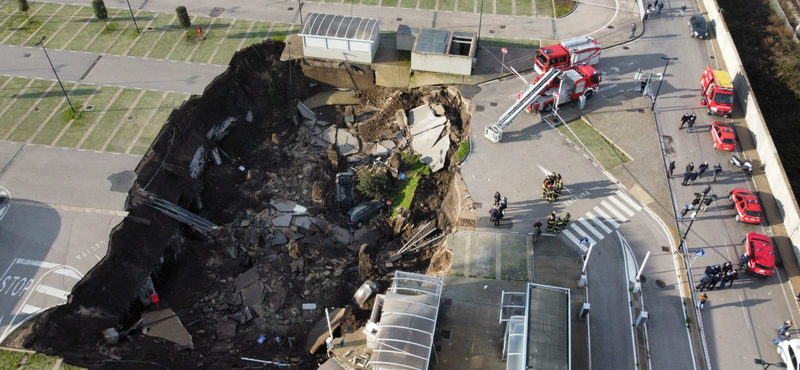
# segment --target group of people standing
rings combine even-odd
[[[501,197],[501,193],[497,192],[494,196],[494,203],[493,207],[489,211],[490,216],[490,220],[495,226],[499,226],[500,222],[504,216],[504,211],[507,207],[508,203],[507,197]]]
[[[551,203],[555,202],[561,194],[563,188],[563,184],[562,179],[560,174],[549,174],[543,183],[542,197]]]
[[[705,290],[712,291],[720,283],[719,289],[723,289],[726,286],[731,287],[734,281],[739,279],[739,274],[730,261],[726,261],[721,267],[719,264],[715,265],[707,266],[705,270],[702,278],[699,283],[695,287],[698,292]],[[698,298],[699,301],[705,302],[705,300]],[[699,309],[703,309],[701,305]]]
[[[570,213],[566,213],[565,217],[562,219],[561,217],[557,216],[555,211],[552,211],[550,215],[546,219],[547,224],[546,231],[551,232],[557,234],[566,228],[571,218]],[[538,219],[536,223],[542,226]],[[534,228],[536,229],[536,224],[534,224]]]
[[[696,116],[694,113],[690,114],[691,113],[685,113],[681,118],[681,123],[679,127],[679,130],[683,129],[684,125],[688,124],[687,133],[692,129],[694,125],[696,120]]]

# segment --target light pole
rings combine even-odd
[[[483,4],[483,0],[481,0],[480,8],[479,25],[478,33],[476,43],[476,53],[479,49],[480,45],[480,36],[482,25],[482,20]]]
[[[128,7],[129,5],[129,10],[136,28],[137,34],[141,33],[140,32],[134,15],[132,11],[131,4],[130,6],[129,0],[126,0]]]
[[[760,359],[754,359],[754,363],[760,365],[767,365],[762,369],[767,369],[772,365],[773,365],[779,368],[787,368],[787,364],[782,362],[772,363],[765,362],[764,360]]]
[[[654,111],[654,107],[660,91],[661,86],[666,75],[666,71],[670,60],[678,60],[678,58],[676,57],[660,57],[664,60],[666,60],[664,71],[654,98],[651,107],[651,111]]]
[[[298,0],[298,9],[300,20],[301,28],[301,32],[302,34],[303,26],[303,22],[302,9],[302,5],[301,0]],[[351,7],[351,17],[352,15],[352,5]]]
[[[683,246],[686,238],[688,234],[689,233],[697,214],[697,211],[696,211],[692,213],[691,218],[690,224],[688,226],[686,231],[682,237],[682,238],[679,244],[679,249],[680,251]]]
[[[76,112],[63,86],[51,60],[50,59],[45,47],[43,43],[46,38],[46,36],[42,36],[41,40],[35,45],[38,46],[42,45],[41,46],[48,60],[60,86],[65,97],[73,113],[77,113]]]

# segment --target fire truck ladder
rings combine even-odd
[[[488,125],[485,130],[485,136],[494,143],[500,142],[502,138],[503,130],[509,125],[546,89],[550,82],[561,74],[560,70],[554,68],[546,72],[535,84],[531,84],[529,88],[522,92],[519,99],[502,115],[498,121]]]

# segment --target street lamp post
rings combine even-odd
[[[770,366],[774,366],[780,368],[787,368],[787,364],[782,362],[773,363],[769,363],[761,359],[754,359],[754,363],[762,366],[766,365],[763,369],[767,370]]]
[[[664,71],[657,90],[652,103],[651,107],[651,111],[655,110],[654,109],[655,104],[659,94],[661,86],[666,75],[666,71],[670,60],[678,60],[678,58],[676,57],[660,57],[664,60],[666,60]]]
[[[678,247],[680,250],[684,244],[686,238],[696,218],[697,213],[696,211],[690,216],[691,220],[689,225],[688,226],[686,231],[682,237]]]
[[[41,46],[48,60],[60,86],[65,97],[73,113],[77,113],[76,112],[63,86],[51,60],[50,59],[45,47],[43,43],[46,38],[46,36],[42,36],[41,40],[35,45],[37,46]]]
[[[136,28],[137,34],[140,33],[134,14],[133,14],[131,6],[129,0],[126,0],[128,7],[129,5],[129,10]]]
[[[481,0],[480,8],[479,25],[479,26],[476,43],[476,53],[478,49],[479,51],[480,43],[480,37],[482,25],[483,2],[483,0]]]

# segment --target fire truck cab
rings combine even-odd
[[[733,109],[734,89],[729,75],[727,71],[713,70],[709,64],[705,70],[701,78],[701,105],[707,106],[707,114],[712,115],[712,114],[726,117],[730,117]]]
[[[586,65],[597,66],[600,57],[601,47],[592,37],[580,37],[561,42],[561,43],[541,48],[537,50],[534,67],[538,74],[542,74],[550,69],[555,68],[563,69],[578,65]]]
[[[547,89],[542,92],[526,109],[527,112],[538,111],[548,111],[552,109],[555,104],[560,105],[571,101],[580,99],[580,97],[585,95],[587,99],[599,90],[599,85],[602,79],[601,75],[594,67],[586,65],[581,65],[563,70],[560,76],[552,80],[548,85]],[[556,96],[559,98],[556,103]]]

